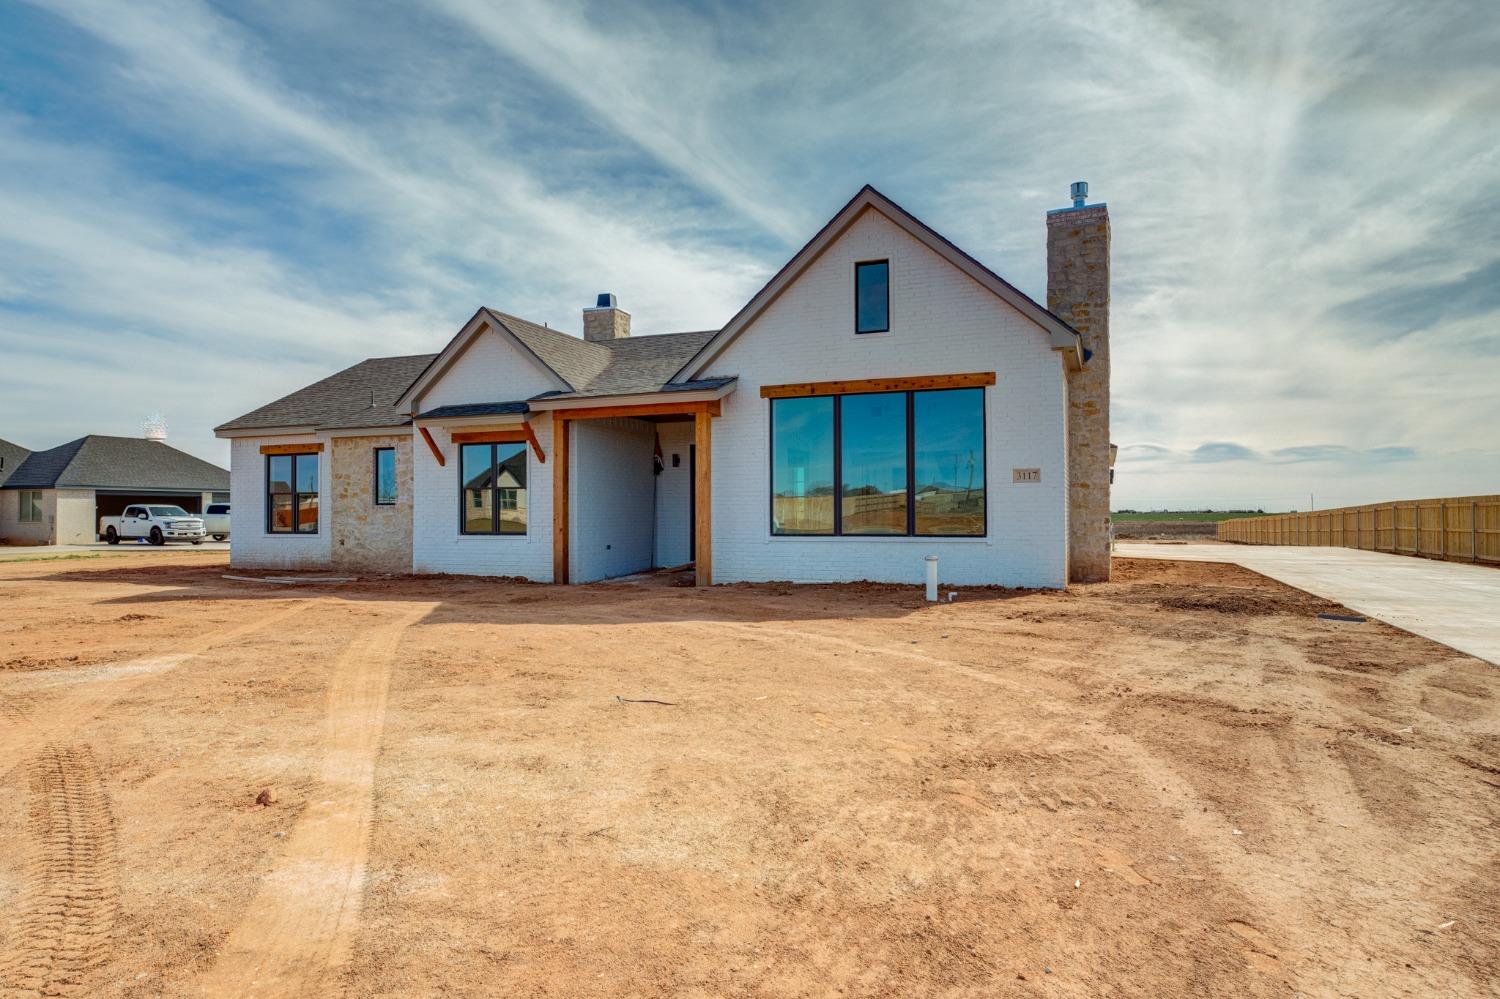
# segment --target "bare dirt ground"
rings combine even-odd
[[[222,580],[223,556],[141,554],[101,560],[0,565],[0,996],[657,996],[1377,996],[1500,995],[1500,676],[1493,667],[1380,624],[1318,620],[1332,605],[1232,566],[1118,561],[1115,582],[1062,593],[964,591],[956,604],[926,607],[913,587],[601,585],[563,589],[472,579],[380,580],[301,588]],[[278,801],[252,804],[269,785]]]

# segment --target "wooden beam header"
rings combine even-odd
[[[270,455],[316,453],[324,451],[324,444],[319,442],[313,443],[287,444],[270,444],[260,446],[261,455]]]
[[[459,445],[482,443],[529,443],[539,462],[545,464],[546,456],[530,423],[525,422],[514,426],[488,430],[464,431],[453,432],[451,436],[452,442]]]
[[[995,372],[974,372],[948,375],[918,376],[768,385],[760,387],[760,397],[769,399],[871,393],[981,387],[995,385],[996,378]]]
[[[630,418],[675,415],[695,415],[701,413],[714,417],[721,416],[721,401],[716,399],[704,401],[607,406],[589,408],[585,407],[551,410],[554,419],[570,421],[611,418]]]
[[[528,441],[528,435],[526,430],[520,427],[502,429],[455,432],[451,434],[452,441],[456,444],[481,443],[518,443]]]

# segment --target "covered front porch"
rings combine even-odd
[[[691,562],[696,586],[712,584],[712,421],[721,414],[720,398],[641,402],[607,399],[574,401],[535,413],[535,419],[550,419],[553,445],[552,486],[553,580],[559,583],[588,582]]]

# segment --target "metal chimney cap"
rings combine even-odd
[[[1075,208],[1079,208],[1084,207],[1088,194],[1088,183],[1085,181],[1075,181],[1070,186],[1070,197]]]
[[[596,308],[617,308],[617,303],[616,296],[611,293],[601,293],[597,295]]]

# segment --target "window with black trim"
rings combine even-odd
[[[396,505],[397,498],[396,450],[392,447],[374,448],[374,468],[373,491],[375,505]]]
[[[856,262],[855,285],[856,333],[888,332],[890,328],[889,317],[889,260]]]
[[[949,389],[771,399],[771,533],[777,535],[868,537],[891,536],[980,537],[987,533],[985,474],[985,404],[983,388]]]
[[[527,529],[527,443],[465,444],[460,447],[459,471],[460,479],[460,532],[467,535],[525,536]]]
[[[44,510],[42,491],[36,490],[24,490],[19,492],[19,521],[25,523],[38,523],[43,520]]]
[[[267,533],[316,534],[319,528],[319,453],[305,453],[267,455]]]

